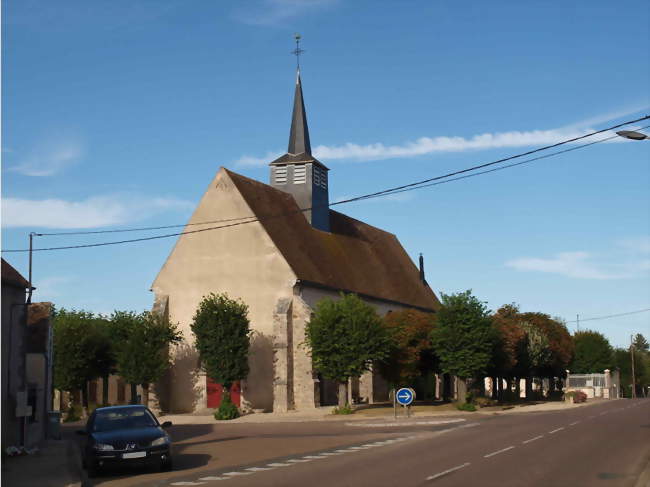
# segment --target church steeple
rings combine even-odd
[[[303,154],[311,158],[311,148],[307,120],[303,98],[302,87],[299,69],[297,72],[293,111],[292,118],[290,135],[287,153],[294,155]]]
[[[270,163],[271,170],[270,179],[271,186],[291,194],[300,208],[304,210],[304,214],[306,218],[314,228],[329,232],[329,219],[328,168],[312,156],[300,74],[299,68],[297,74],[290,134],[287,153]]]

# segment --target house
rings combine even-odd
[[[313,408],[336,402],[335,385],[316,374],[305,346],[305,327],[317,302],[324,298],[338,299],[340,292],[355,293],[375,308],[380,315],[406,308],[435,312],[441,304],[425,281],[423,269],[418,269],[394,235],[330,209],[329,202],[328,168],[312,155],[301,81],[297,73],[288,153],[270,163],[270,184],[252,180],[222,167],[210,183],[189,221],[152,285],[154,310],[179,323],[188,344],[177,351],[167,377],[153,388],[161,409],[178,412],[218,406],[219,390],[197,368],[197,356],[192,344],[191,322],[200,299],[210,293],[226,293],[232,298],[240,298],[247,304],[253,332],[249,359],[250,373],[234,393],[234,401],[243,407],[279,411]],[[370,372],[351,384],[351,396],[371,402],[387,398],[387,385],[377,374]]]
[[[11,446],[24,445],[24,418],[16,413],[22,413],[20,406],[26,406],[26,344],[27,340],[26,327],[27,306],[26,300],[29,283],[24,277],[3,258],[1,262],[2,313],[1,324],[2,333],[1,338],[1,371],[2,429],[2,449]]]

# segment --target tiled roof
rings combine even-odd
[[[420,280],[417,268],[394,235],[330,209],[330,232],[324,232],[313,228],[300,211],[292,195],[227,170],[226,171],[298,278],[311,284],[352,292],[367,296],[429,310],[437,310],[440,304],[432,290]]]
[[[16,287],[27,289],[29,286],[29,282],[14,268],[2,257],[1,278],[2,284],[7,284]]]

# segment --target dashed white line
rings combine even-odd
[[[493,456],[507,451],[515,448],[515,446],[510,446],[505,448],[491,453],[483,456],[485,457],[483,458],[488,458]]]
[[[549,431],[549,434],[553,434],[566,428],[562,427],[561,427],[556,429],[555,429],[551,431]]]
[[[250,475],[254,472],[252,472],[235,471],[231,472],[227,472],[222,474],[223,475],[231,477],[232,476],[237,476]]]
[[[266,467],[253,467],[249,468],[244,469],[251,472],[256,472],[272,470],[272,468]]]
[[[434,475],[430,476],[425,479],[428,481],[433,480],[453,472],[468,466],[471,464],[469,463],[464,463],[464,464],[457,466],[447,470]]]
[[[327,458],[326,456],[316,455],[308,455],[301,458],[308,459],[320,459]]]
[[[533,438],[524,441],[521,443],[525,444],[529,443],[538,439],[544,438],[543,437],[543,435],[540,435]]]
[[[569,426],[572,426],[577,424],[581,422],[580,421],[576,421],[572,423],[571,422]]]
[[[222,480],[226,480],[230,479],[228,477],[208,476],[209,477],[204,477],[197,479],[200,481],[212,481]],[[173,485],[180,485],[177,483],[175,484],[170,484]]]
[[[187,486],[202,485],[206,483],[204,482],[199,482],[183,481],[179,481],[181,482],[176,482],[169,484],[172,485],[183,486]]]
[[[291,466],[291,464],[287,463],[272,463],[267,465],[267,466],[272,467],[284,467]]]
[[[313,459],[307,459],[304,458],[300,459],[291,459],[287,460],[287,463],[302,463],[311,461]]]
[[[332,452],[324,452],[319,455],[332,456],[339,455],[342,453]]]

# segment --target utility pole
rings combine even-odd
[[[635,369],[634,350],[633,335],[631,335],[631,343],[630,347],[631,361],[632,383],[632,390],[631,394],[632,398],[636,398],[636,391],[635,384],[636,386],[635,375]]]
[[[577,332],[580,332],[580,327],[579,314],[576,315],[577,319],[576,321],[577,323]]]
[[[32,294],[32,266],[33,244],[33,238],[35,234],[34,232],[29,232],[29,264],[28,275],[29,287],[28,291],[27,304],[31,304]]]

